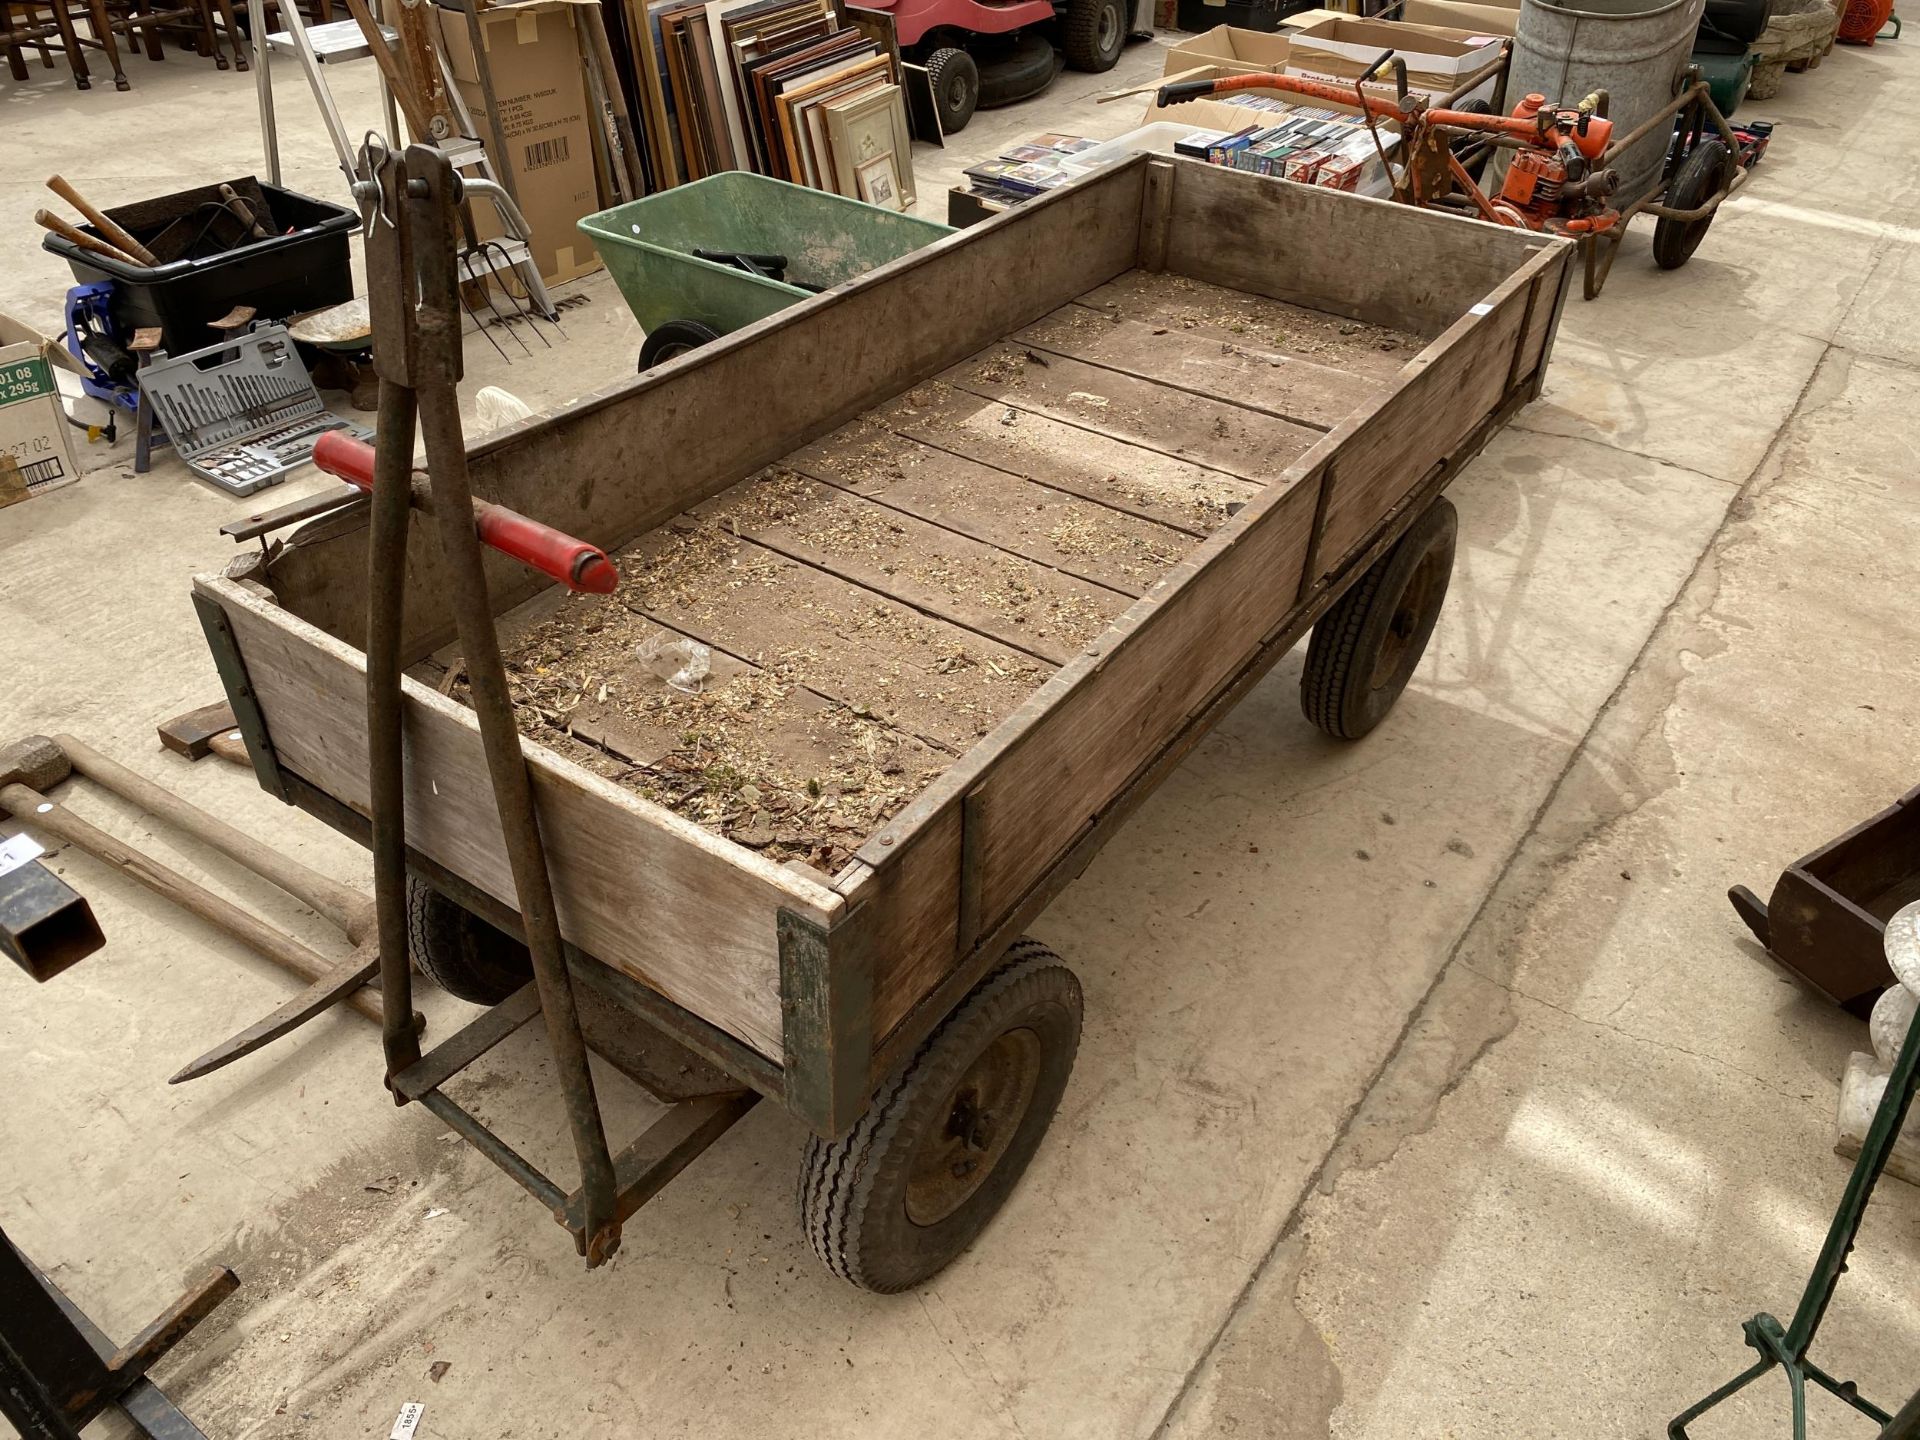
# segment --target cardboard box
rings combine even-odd
[[[592,144],[581,37],[571,3],[541,0],[537,3],[490,6],[479,18],[509,154],[491,157],[498,169],[511,174],[521,209],[533,233],[531,251],[543,277],[551,285],[599,269],[598,255],[577,228],[577,221],[601,208]],[[464,20],[444,12],[437,16],[445,55],[481,138],[491,144],[478,75]],[[479,198],[471,205],[481,239],[504,233],[492,203]]]
[[[1406,21],[1423,25],[1455,28],[1475,34],[1511,38],[1516,34],[1520,11],[1517,5],[1508,5],[1496,0],[1486,0],[1482,3],[1471,3],[1467,0],[1406,0],[1403,13]]]
[[[1290,44],[1287,35],[1248,30],[1226,25],[1219,25],[1168,50],[1163,75],[1171,75],[1202,66],[1213,67],[1213,74],[1226,75],[1275,72],[1284,69],[1289,62]]]
[[[0,312],[0,508],[29,499],[78,480],[80,472],[56,378],[56,370],[75,368],[62,345]]]
[[[1346,82],[1356,79],[1385,51],[1391,50],[1406,64],[1408,88],[1435,97],[1453,92],[1499,61],[1498,37],[1388,21],[1335,18],[1292,32],[1288,72]]]

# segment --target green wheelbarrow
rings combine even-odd
[[[638,361],[642,371],[826,289],[851,280],[953,232],[951,227],[836,195],[747,172],[718,174],[591,215],[580,221],[647,336]]]

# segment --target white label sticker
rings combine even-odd
[[[407,1402],[402,1408],[390,1433],[389,1440],[413,1440],[424,1412],[424,1402]]]
[[[1475,304],[1471,307],[1468,313],[1475,316],[1481,316],[1489,313],[1493,307],[1490,303],[1484,302]]]
[[[27,834],[21,833],[0,841],[0,875],[4,875],[37,859],[45,853],[44,849]]]

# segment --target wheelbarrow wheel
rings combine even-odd
[[[1457,535],[1457,511],[1444,496],[1435,500],[1391,549],[1384,554],[1314,624],[1301,683],[1302,708],[1308,720],[1332,737],[1351,740],[1361,738],[1382,722],[1410,680],[1431,636],[1449,585]]]
[[[639,354],[638,370],[642,372],[719,338],[719,332],[697,321],[676,319],[665,322],[647,333]]]
[[[1468,174],[1477,184],[1482,182],[1487,165],[1493,154],[1493,147],[1477,136],[1467,136],[1453,141],[1451,148],[1456,158],[1461,158],[1477,151],[1479,156],[1470,163],[1462,162]],[[1492,115],[1492,107],[1486,99],[1473,98],[1464,101],[1453,107],[1460,113],[1483,115]]]
[[[940,47],[928,56],[926,66],[942,133],[948,135],[957,133],[969,123],[980,100],[981,82],[977,62],[964,50],[953,47]]]
[[[525,946],[411,875],[405,881],[409,952],[417,970],[456,998],[491,1007],[510,997],[533,978],[531,959]]]
[[[1724,142],[1716,136],[1700,140],[1678,167],[1663,204],[1677,210],[1691,210],[1706,204],[1732,177],[1734,161]],[[1716,211],[1689,222],[1658,218],[1652,242],[1654,257],[1659,268],[1670,270],[1684,266],[1708,231]]]
[[[803,1155],[798,1196],[801,1221],[814,1251],[830,1271],[859,1288],[882,1293],[898,1292],[928,1279],[956,1258],[985,1228],[1027,1168],[1055,1112],[1074,1062],[1081,1027],[1082,995],[1078,979],[1048,948],[1025,938],[1011,946],[1005,963],[977,985],[901,1070],[884,1085],[850,1133],[833,1142],[810,1138]]]

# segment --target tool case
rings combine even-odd
[[[244,336],[177,357],[158,355],[139,373],[139,382],[171,444],[196,475],[235,495],[245,495],[282,481],[290,471],[309,461],[316,438],[330,430],[342,430],[371,443],[373,432],[327,411],[284,325],[259,326]]]

